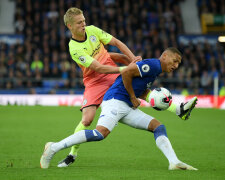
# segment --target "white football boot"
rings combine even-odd
[[[51,151],[51,147],[53,143],[54,144],[53,142],[49,142],[45,144],[44,152],[43,153],[40,160],[40,164],[41,168],[45,168],[44,169],[49,167],[50,162],[55,153],[52,149]]]
[[[197,103],[197,99],[198,101],[197,97],[193,97],[193,98],[189,100],[189,101],[185,103],[181,103],[180,108],[180,113],[179,117],[184,120],[190,119],[189,118],[189,117],[191,113],[191,112]]]
[[[169,168],[167,169],[172,170],[178,170],[176,169],[185,170],[198,170],[198,169],[191,166],[187,164],[180,161],[181,162],[179,162],[176,164],[171,163],[169,164]]]

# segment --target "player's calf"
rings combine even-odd
[[[108,135],[109,133],[110,135],[110,132],[106,127],[99,125],[97,125],[96,129],[105,139]]]
[[[169,163],[178,164],[176,163],[180,162],[177,157],[168,138],[167,135],[166,129],[164,125],[160,124],[160,122],[154,119],[150,122],[150,130],[154,129],[153,130],[154,136],[156,142],[156,146],[161,150],[167,159],[168,159]]]
[[[75,138],[76,137],[76,139],[83,139],[83,142],[99,141],[102,140],[110,133],[108,129],[107,129],[102,126],[96,126],[98,127],[94,130],[83,130],[78,132],[71,136],[75,136],[73,139],[74,139],[73,141],[75,142]],[[74,162],[77,157],[77,156],[70,154],[67,157],[58,163],[58,167],[67,167]],[[57,145],[56,146],[56,147],[64,144],[62,142]],[[68,144],[69,138],[68,140],[64,142],[67,142]],[[80,134],[80,137],[78,137],[78,134]]]

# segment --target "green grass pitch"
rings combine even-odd
[[[73,133],[75,127],[81,119],[81,113],[78,107],[43,107],[37,106],[33,107],[19,106],[0,106],[0,180],[40,180],[44,179],[51,180],[71,179],[82,180],[116,180],[169,179],[225,179],[225,111],[213,109],[194,109],[191,118],[187,121],[183,121],[170,112],[158,112],[153,109],[147,108],[141,108],[144,112],[148,113],[165,124],[168,136],[172,144],[179,159],[199,169],[198,171],[186,171],[180,170],[172,171],[168,171],[168,164],[167,160],[156,146],[154,138],[152,133],[131,128],[120,123],[107,138],[100,142],[94,142],[83,144],[80,149],[79,153],[79,157],[73,165],[67,168],[57,168],[57,163],[65,157],[70,149],[63,150],[55,155],[52,161],[49,169],[41,169],[39,163],[44,146],[47,141],[58,141]],[[99,113],[99,109],[92,127],[94,129]]]

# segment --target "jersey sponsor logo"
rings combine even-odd
[[[93,35],[91,36],[90,37],[91,42],[96,42],[96,37]]]
[[[95,48],[90,56],[93,57],[97,54],[99,53],[100,48],[100,44],[99,43],[97,47],[96,48],[96,50]]]
[[[148,72],[150,70],[150,66],[146,64],[145,63],[142,67],[142,71],[144,72]]]
[[[81,62],[81,63],[85,63],[86,62],[86,58],[84,56],[80,56],[79,59]]]

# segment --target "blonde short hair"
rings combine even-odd
[[[78,8],[74,7],[70,8],[69,8],[65,14],[64,17],[64,24],[67,26],[68,23],[72,23],[73,22],[72,18],[76,15],[84,14],[83,13],[83,11]]]

